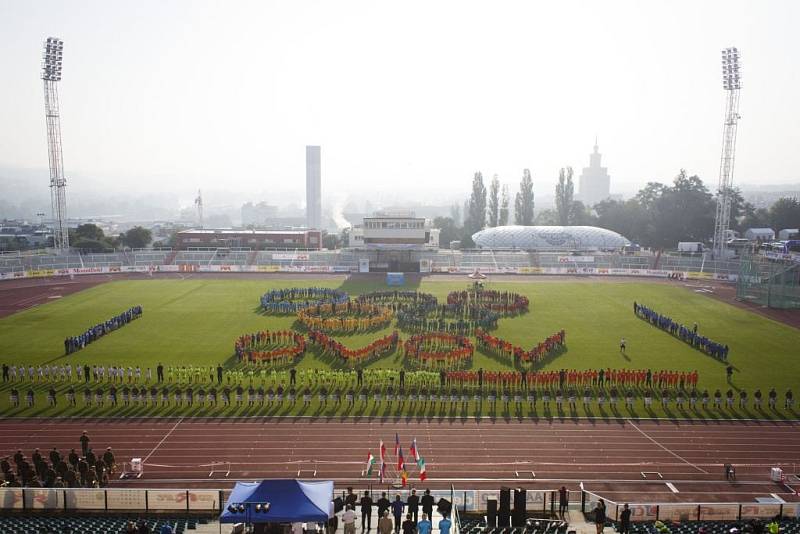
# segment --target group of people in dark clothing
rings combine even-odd
[[[114,454],[110,446],[100,455],[96,454],[90,446],[90,439],[86,431],[79,437],[80,445],[80,456],[74,447],[65,456],[55,447],[46,455],[36,448],[29,459],[20,449],[11,456],[6,456],[0,459],[0,469],[3,475],[2,487],[61,488],[93,488],[106,487],[116,467]]]
[[[727,361],[729,350],[728,345],[716,342],[699,333],[697,322],[690,328],[673,320],[669,317],[661,314],[643,305],[633,302],[633,308],[634,314],[642,319],[680,339],[693,347],[714,357],[723,361]]]
[[[111,318],[88,329],[84,332],[76,336],[67,337],[64,341],[65,354],[70,354],[79,350],[103,336],[136,319],[142,315],[142,306],[137,305]]]
[[[379,534],[387,534],[398,533],[402,530],[404,534],[430,534],[432,527],[433,510],[435,501],[429,490],[425,490],[422,497],[418,496],[414,488],[404,503],[400,495],[396,495],[394,501],[390,501],[386,492],[382,492],[381,497],[374,502],[369,491],[365,491],[361,497],[354,493],[352,488],[348,488],[344,501],[345,512],[342,516],[346,534],[353,534],[355,530],[355,510],[359,507],[361,515],[361,528],[363,533],[372,529],[372,515],[373,507],[377,509]],[[443,518],[439,523],[439,529],[442,534],[449,534],[451,523],[448,512],[443,510]],[[338,519],[335,515],[328,524],[329,532],[334,532],[338,524]]]

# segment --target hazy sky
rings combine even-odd
[[[0,0],[0,166],[47,168],[42,86],[39,75],[42,40],[50,34],[65,40],[61,94],[65,171],[133,190],[163,189],[190,193],[198,188],[261,192],[273,188],[303,195],[305,144],[322,144],[324,195],[402,188],[409,197],[434,201],[467,194],[472,173],[497,174],[515,187],[525,166],[532,170],[537,194],[550,194],[560,166],[584,167],[597,133],[615,192],[628,192],[650,180],[669,181],[682,166],[714,186],[718,173],[724,100],[720,79],[720,48],[735,45],[742,51],[744,75],[735,181],[751,183],[797,182],[800,177],[799,39],[799,1],[482,1],[219,1],[78,1]]]

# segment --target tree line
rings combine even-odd
[[[565,167],[560,169],[555,191],[555,208],[535,211],[533,180],[529,170],[524,168],[513,206],[513,224],[522,225],[598,226],[614,231],[643,246],[657,248],[674,248],[679,241],[710,242],[713,237],[716,209],[716,198],[700,178],[681,169],[670,185],[651,181],[632,198],[627,200],[606,199],[590,207],[574,198],[573,168]],[[481,171],[473,175],[470,197],[461,205],[452,205],[450,216],[434,218],[434,227],[440,229],[440,246],[447,249],[451,241],[460,241],[463,248],[474,247],[471,236],[484,228],[508,225],[511,214],[510,198],[508,184],[501,185],[498,176],[494,174],[487,191]],[[779,199],[768,208],[756,208],[744,199],[739,189],[735,188],[731,191],[732,201],[729,228],[742,233],[748,228],[767,227],[776,230],[800,227],[800,199],[789,197]]]

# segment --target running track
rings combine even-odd
[[[111,445],[119,462],[135,457],[145,459],[145,475],[139,480],[114,481],[112,486],[221,488],[230,487],[234,481],[278,477],[313,477],[334,480],[338,486],[366,486],[371,482],[360,478],[369,450],[378,458],[378,441],[384,440],[389,462],[393,464],[396,432],[408,460],[410,440],[416,438],[421,455],[425,458],[429,477],[426,486],[447,488],[451,482],[459,489],[498,489],[501,485],[551,490],[565,484],[576,490],[582,481],[585,488],[617,501],[658,502],[752,502],[754,498],[775,494],[789,502],[800,502],[791,488],[769,480],[769,467],[779,465],[792,474],[800,469],[800,422],[627,421],[555,420],[396,419],[284,418],[86,419],[55,419],[0,419],[0,450],[11,454],[19,447],[29,456],[35,446],[47,450],[55,446],[66,453],[72,446],[79,450],[78,436],[86,429],[97,452]],[[737,467],[737,483],[724,482],[722,465],[728,461]],[[212,462],[230,462],[230,475],[225,477],[227,466],[209,476]],[[659,471],[664,479],[642,480],[641,471]],[[415,467],[409,471],[413,481],[418,475]]]

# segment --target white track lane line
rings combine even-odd
[[[667,481],[666,486],[674,493],[679,493],[678,489],[671,483]]]
[[[147,460],[153,455],[175,430],[179,426],[183,420],[182,416],[176,423],[165,435],[142,461],[143,464],[146,464]]]
[[[686,464],[692,467],[705,474],[710,474],[709,472],[698,466],[690,462],[676,453],[672,451],[657,441],[642,430],[631,420],[627,420],[627,423],[631,425],[635,429],[645,437],[653,443],[660,448]]]

